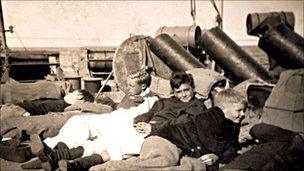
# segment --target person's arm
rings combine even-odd
[[[161,115],[159,115],[155,116],[150,122],[151,123],[152,131],[154,131],[163,127],[165,127],[169,125],[180,124],[182,124],[188,122],[189,120],[190,119],[206,110],[206,108],[203,102],[197,99],[195,99],[192,103],[177,110],[173,109],[164,111],[163,110]],[[181,101],[180,105],[183,105]]]
[[[147,123],[148,122],[138,122],[135,124],[134,125],[135,129],[140,133],[151,133],[151,131],[156,131],[156,130],[171,124],[177,123],[179,119],[177,118],[166,118],[159,116],[153,117],[153,116],[150,118],[146,120],[151,120]],[[183,116],[182,116],[178,118],[185,117]],[[154,119],[151,119],[152,118]]]
[[[100,114],[103,113],[109,113],[113,111],[113,108],[111,106],[98,103],[88,102],[84,102],[80,101],[73,104],[72,105],[65,108],[64,111],[73,111],[77,110],[83,112],[88,112]]]
[[[160,110],[162,111],[157,110],[160,111],[156,114],[151,112],[152,115],[149,115],[148,117],[149,112],[141,116],[142,117],[140,122],[136,122],[134,125],[135,129],[140,133],[149,133],[152,131],[154,131],[168,125],[175,124],[183,121],[180,120],[187,120],[184,118],[188,116],[184,115],[184,114],[177,118],[176,119],[176,114],[170,112],[170,110]]]
[[[175,97],[170,99],[167,99],[166,104],[162,101],[157,104],[157,107],[153,108],[148,112],[153,115],[149,115],[147,118],[147,113],[142,116],[146,118],[140,120],[140,122],[136,122],[136,123],[145,122],[149,124],[146,124],[142,123],[137,125],[138,131],[139,131],[147,133],[148,132],[154,131],[161,128],[169,125],[180,124],[187,122],[192,117],[198,114],[203,112],[206,108],[203,102],[197,99],[196,99],[189,104],[188,103],[185,107],[183,103],[184,102],[176,101]]]
[[[238,140],[238,129],[232,125],[234,124],[229,122],[225,119],[223,112],[218,108],[212,108],[199,115],[194,119],[198,134],[203,146],[211,153],[213,153],[218,156],[221,163],[226,163],[230,162],[234,158],[235,158],[237,154]]]
[[[181,115],[176,118],[172,117],[170,118],[162,117],[158,116],[153,118],[150,122],[151,126],[151,131],[155,131],[164,127],[171,125],[186,123],[191,117],[189,116],[191,115],[183,114]],[[167,113],[168,117],[169,116],[175,115],[173,114]]]
[[[284,129],[277,126],[267,124],[263,123],[261,123],[253,126],[250,130],[250,134],[253,138],[257,139],[262,142],[278,141],[285,142],[290,142],[297,133],[295,132]]]
[[[138,116],[134,118],[134,124],[136,124],[140,122],[142,122],[149,123],[149,122],[156,112],[157,112],[162,109],[164,105],[162,100],[157,100],[159,101],[156,101],[152,107],[149,111],[149,112],[139,115]]]
[[[117,109],[122,108],[128,109],[132,107],[134,107],[144,102],[144,98],[143,98],[140,96],[132,97],[128,95],[125,95],[123,99],[121,101],[117,106]]]

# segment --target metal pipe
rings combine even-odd
[[[289,29],[286,25],[282,24],[275,27],[273,28],[264,33],[264,34],[260,39],[258,45],[263,50],[281,66],[284,68],[289,69],[303,68],[304,66],[304,38]]]
[[[184,71],[195,68],[205,68],[205,66],[194,57],[175,41],[167,34],[161,34],[158,36],[150,42],[150,47],[151,51],[163,61],[171,70],[176,71]]]
[[[201,30],[199,26],[195,26],[194,25],[190,26],[180,26],[170,27],[164,26],[159,28],[156,32],[155,38],[156,37],[161,34],[168,34],[172,38],[179,44],[183,46],[185,46],[189,45],[193,47],[197,47],[199,43],[201,35]]]
[[[91,94],[95,94],[96,93],[100,90],[102,78],[95,78],[92,77],[88,78],[83,78],[84,84],[84,86],[85,90],[89,91]]]
[[[96,72],[101,71],[105,72],[110,71],[112,71],[112,67],[113,63],[112,60],[89,60],[88,63],[88,68],[93,71]]]
[[[260,79],[267,81],[271,81],[272,77],[267,70],[256,61],[248,54],[241,48],[221,30],[217,27],[208,30],[204,30],[202,34],[201,45],[203,49],[209,55],[218,63],[220,67],[224,69],[227,73],[232,74],[233,78],[231,78],[233,81],[238,82],[251,78]]]
[[[294,28],[295,22],[295,18],[293,12],[270,12],[268,13],[251,13],[247,15],[246,23],[247,29],[247,33],[250,35],[256,35],[258,34],[260,30],[259,26],[264,22],[266,18],[271,17],[279,17],[280,23],[282,23],[289,27],[292,31]]]

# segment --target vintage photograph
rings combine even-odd
[[[304,171],[304,0],[0,0],[0,64],[1,68],[0,107],[0,171],[46,170],[51,171],[98,171],[115,170],[154,171],[158,170],[191,171]]]

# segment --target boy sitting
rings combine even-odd
[[[150,133],[152,129],[155,130],[165,125],[169,122],[174,123],[172,122],[177,121],[176,118],[179,118],[179,122],[187,121],[187,119],[183,120],[182,118],[186,118],[189,116],[193,116],[200,113],[206,109],[204,102],[196,97],[195,86],[194,81],[192,75],[184,72],[174,72],[170,79],[170,85],[174,96],[170,98],[163,98],[158,100],[153,106],[150,111],[141,115],[137,116],[134,120],[135,126],[137,131],[141,133]]]
[[[197,158],[199,157],[201,161],[207,165],[212,165],[218,161],[221,163],[227,163],[236,157],[239,146],[238,139],[240,125],[239,124],[244,117],[244,111],[246,108],[246,102],[245,98],[233,89],[226,89],[216,95],[214,102],[215,106],[193,117],[189,117],[187,122],[179,124],[171,124],[170,122],[159,129],[151,132],[150,136],[158,136],[168,140],[182,150],[182,154]],[[149,136],[145,141],[149,141]]]

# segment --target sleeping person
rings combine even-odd
[[[129,98],[142,98],[143,102],[141,104],[135,103],[133,107],[126,109],[122,107],[108,114],[98,115],[75,116],[71,117],[61,129],[58,135],[54,137],[45,139],[43,143],[38,135],[31,135],[31,142],[32,151],[43,163],[44,169],[49,170],[55,169],[58,165],[58,160],[63,159],[73,159],[76,155],[69,155],[74,149],[68,149],[71,148],[81,146],[76,153],[81,155],[76,157],[85,156],[84,158],[75,161],[78,167],[83,168],[88,168],[93,165],[101,163],[111,159],[117,160],[122,159],[122,155],[128,153],[139,153],[141,145],[144,140],[145,134],[141,134],[136,131],[133,126],[134,117],[149,111],[153,105],[158,99],[158,97],[154,96],[147,97],[150,91],[149,86],[150,76],[148,73],[139,71],[139,73],[132,74],[128,76],[128,86]],[[50,149],[56,146],[60,141],[66,144],[68,148],[57,150]],[[78,153],[80,149],[82,152]]]
[[[1,121],[5,118],[16,116],[29,116],[40,115],[44,115],[50,112],[62,112],[68,107],[79,102],[94,102],[94,96],[87,91],[85,90],[77,90],[67,94],[63,99],[39,99],[30,101],[20,102],[14,105],[12,104],[7,104],[2,106],[1,109]]]

